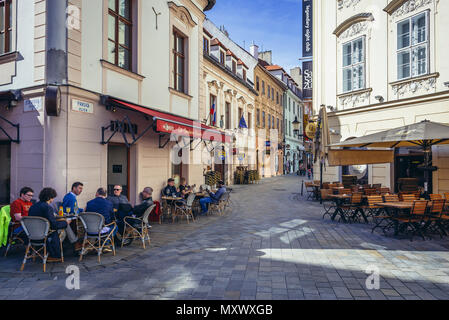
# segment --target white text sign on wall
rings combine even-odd
[[[72,110],[75,111],[86,113],[93,113],[93,103],[86,102],[74,99],[72,99]]]
[[[41,111],[42,111],[42,97],[36,97],[38,98],[26,99],[24,101],[24,112]]]

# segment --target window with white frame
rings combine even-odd
[[[0,0],[0,55],[12,51],[12,7],[11,0]]]
[[[428,67],[429,63],[428,58],[428,48],[429,20],[428,12],[426,11],[397,23],[397,52],[398,80],[422,75],[428,73]]]
[[[361,37],[354,40],[343,45],[343,92],[348,92],[363,89],[365,88],[365,37]]]

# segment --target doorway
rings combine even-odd
[[[395,154],[395,165],[394,169],[395,175],[395,192],[401,191],[399,189],[399,179],[408,178],[415,178],[417,183],[419,187],[424,187],[425,178],[424,171],[419,169],[420,166],[424,165],[425,159],[425,155],[423,151],[419,148],[409,147],[411,148],[397,148]],[[428,191],[432,194],[432,175],[430,172],[429,176],[429,180]]]
[[[122,194],[127,196],[128,200],[130,197],[130,190],[129,186],[130,176],[130,150],[123,144],[114,144],[112,143],[108,145],[108,170],[107,174],[108,194],[112,196],[114,185],[121,185],[123,190]]]
[[[0,141],[0,169],[1,167],[0,174],[0,204],[9,204],[10,200],[10,190],[11,168],[11,143],[8,141]]]

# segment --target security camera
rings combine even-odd
[[[383,96],[377,95],[379,96],[375,96],[375,99],[379,101],[381,103],[385,102],[384,101],[384,100]]]

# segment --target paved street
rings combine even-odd
[[[380,232],[372,234],[370,226],[363,224],[346,225],[321,218],[321,206],[317,203],[298,199],[293,193],[299,191],[300,181],[297,175],[264,180],[258,185],[236,186],[232,195],[232,210],[223,217],[207,217],[194,224],[187,225],[185,221],[178,224],[157,225],[153,227],[151,248],[143,251],[136,242],[129,248],[119,249],[117,257],[113,258],[110,254],[105,255],[102,266],[98,266],[95,256],[87,256],[80,266],[81,286],[80,290],[69,291],[65,286],[66,280],[65,267],[71,264],[78,264],[74,258],[69,258],[65,264],[52,265],[46,274],[41,272],[41,264],[29,262],[23,273],[18,272],[23,254],[20,249],[7,258],[0,258],[0,299],[232,299],[445,299],[449,299],[449,242],[435,237],[432,241],[396,239],[391,236],[385,236]],[[368,276],[366,269],[370,266],[379,268],[380,276],[380,290],[367,290],[365,283]]]

